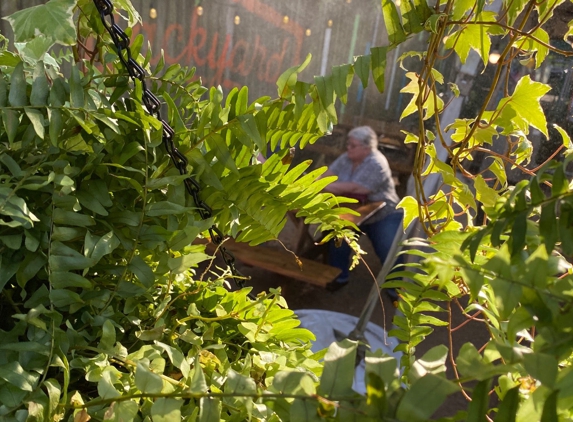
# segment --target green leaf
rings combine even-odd
[[[386,411],[387,405],[387,400],[384,382],[383,379],[374,373],[367,373],[365,377],[366,382],[367,406],[369,416],[379,419],[383,417]]]
[[[36,106],[46,106],[49,94],[49,89],[48,82],[46,76],[43,62],[39,61],[36,66],[34,73],[34,79],[32,85],[30,100],[31,105]]]
[[[523,10],[525,6],[528,2],[528,0],[515,0],[506,3],[508,19],[508,25],[513,25],[517,17]]]
[[[527,36],[518,37],[514,43],[513,46],[522,51],[535,52],[535,61],[536,63],[535,68],[539,68],[549,53],[549,49],[545,46],[550,44],[549,34],[541,28],[537,28]]]
[[[38,379],[40,375],[33,375],[25,371],[19,362],[14,361],[0,366],[0,378],[7,382],[24,391],[31,392],[35,386]]]
[[[131,0],[114,0],[115,6],[127,12],[128,16],[127,22],[129,27],[133,27],[134,26],[142,21],[140,16],[137,10],[132,4]]]
[[[138,255],[135,255],[128,266],[128,269],[134,273],[139,281],[147,288],[151,287],[155,281],[155,275],[153,271],[145,261]]]
[[[91,216],[71,211],[64,210],[60,208],[56,208],[53,213],[53,223],[60,225],[75,226],[84,227],[91,226],[95,225],[95,221]]]
[[[51,0],[44,4],[24,9],[13,14],[5,18],[9,22],[13,29],[16,42],[25,42],[34,38],[40,33],[47,37],[51,38],[56,42],[63,45],[74,45],[76,42],[76,29],[73,20],[73,9],[76,4],[76,0]]]
[[[437,33],[438,29],[438,24],[441,19],[447,18],[448,17],[444,14],[440,13],[441,14],[433,14],[426,20],[425,25],[425,29],[434,33]]]
[[[139,410],[139,407],[137,403],[133,401],[117,401],[112,403],[110,407],[106,412],[104,416],[104,422],[130,422],[134,420]]]
[[[93,289],[92,282],[78,274],[69,272],[54,271],[50,273],[50,282],[53,288],[58,289],[72,288],[75,287],[86,289]]]
[[[459,387],[454,383],[434,374],[428,374],[415,382],[405,394],[398,406],[396,415],[398,419],[411,422],[426,422],[432,415],[442,404],[449,395],[459,391]]]
[[[57,146],[60,135],[63,128],[63,124],[62,114],[60,110],[49,109],[48,114],[50,124],[49,125],[49,134],[52,145]]]
[[[266,151],[266,143],[262,138],[256,123],[255,117],[251,114],[243,115],[237,116],[237,119],[240,123],[242,129],[256,146],[258,147],[260,151]]]
[[[495,296],[495,302],[499,311],[501,319],[507,319],[511,313],[520,302],[522,293],[522,287],[518,284],[509,280],[500,278],[496,278],[490,281],[490,284],[493,288]]]
[[[16,42],[14,44],[20,55],[24,60],[27,63],[34,65],[41,61],[45,61],[45,63],[57,68],[59,67],[57,62],[47,53],[54,44],[53,39],[40,34],[39,36],[29,41],[20,43]]]
[[[452,20],[457,21],[461,20],[463,18],[467,11],[472,9],[476,3],[475,0],[458,0],[453,3],[452,16]]]
[[[332,79],[334,87],[336,94],[343,104],[347,104],[347,99],[348,89],[352,82],[354,75],[354,68],[349,63],[344,65],[336,66],[332,68]]]
[[[428,5],[426,1],[427,0],[412,0],[416,11],[422,22],[426,22],[425,21],[432,16],[433,11]]]
[[[114,346],[116,342],[116,333],[114,324],[110,320],[106,320],[102,327],[102,335],[98,347],[103,350],[109,351],[113,351]]]
[[[537,379],[544,385],[552,389],[557,379],[558,371],[558,363],[554,356],[548,354],[537,352],[525,354],[523,363],[525,368],[532,377]]]
[[[35,132],[38,137],[43,140],[45,132],[44,123],[44,116],[39,110],[27,107],[25,110],[26,115],[30,120],[33,126]]]
[[[550,86],[539,82],[532,81],[529,75],[521,78],[518,82],[511,97],[509,97],[509,107],[512,109],[530,125],[541,131],[547,137],[549,137],[547,127],[547,123],[546,118],[540,103],[540,99],[552,88]]]
[[[227,373],[227,382],[225,385],[225,392],[233,393],[238,395],[245,394],[256,394],[256,385],[253,379],[240,374],[230,369]]]
[[[44,266],[46,262],[46,259],[44,255],[39,253],[29,253],[20,265],[16,277],[19,285],[23,287],[26,283],[36,275]]]
[[[190,211],[191,209],[187,207],[174,203],[166,201],[162,201],[158,202],[154,202],[150,203],[146,206],[145,212],[147,216],[155,217],[156,216],[179,215]]]
[[[287,98],[291,94],[295,87],[299,73],[303,71],[307,67],[313,55],[309,54],[305,57],[305,61],[301,65],[292,67],[288,69],[282,74],[280,76],[277,81],[278,92],[278,96],[282,98]]]
[[[370,71],[371,55],[366,55],[364,56],[359,56],[355,57],[354,68],[355,72],[360,79],[364,88],[368,86]]]
[[[179,111],[179,109],[171,97],[166,91],[162,95],[165,100],[168,106],[169,117],[169,121],[172,122],[176,134],[180,134],[186,132],[187,130],[184,122]]]
[[[217,133],[213,133],[206,141],[210,149],[214,151],[216,157],[225,167],[227,169],[238,175],[238,170],[236,164],[231,155],[229,148],[226,143],[225,139]]]
[[[85,103],[84,94],[84,89],[81,83],[81,76],[79,71],[76,66],[72,66],[70,80],[69,79],[70,93],[70,104],[72,108],[79,109],[84,107],[84,101]],[[79,118],[74,114],[76,120]]]
[[[137,387],[142,393],[153,394],[157,394],[161,392],[163,388],[163,382],[162,378],[158,375],[152,372],[138,361],[137,368],[135,372],[135,383]]]
[[[472,400],[470,403],[468,410],[468,415],[466,422],[488,422],[487,414],[489,407],[489,394],[491,387],[491,378],[477,383],[473,389]]]
[[[292,403],[290,407],[290,421],[313,422],[321,422],[325,420],[319,416],[319,410],[316,403],[308,400],[295,399]]]
[[[400,3],[400,12],[402,16],[402,22],[404,30],[407,34],[415,33],[419,32],[423,30],[423,16],[419,16],[411,1],[404,1]]]
[[[8,85],[4,77],[0,77],[0,108],[5,108],[8,104]]]
[[[169,269],[175,273],[183,273],[189,270],[193,266],[201,262],[211,259],[209,255],[202,253],[192,253],[177,257],[172,257],[168,258],[168,265]]]
[[[449,36],[444,44],[447,49],[454,49],[460,58],[461,62],[465,63],[469,54],[470,49],[475,50],[480,56],[485,66],[488,62],[491,45],[491,40],[486,25],[477,25],[469,23],[471,24],[463,26],[461,30]],[[491,16],[482,14],[481,20],[489,20],[493,19]]]
[[[22,58],[17,54],[7,51],[0,51],[0,66],[16,67],[18,64],[22,62]],[[6,104],[5,102],[4,104],[0,104],[0,107],[4,107]]]
[[[78,252],[60,242],[52,242],[51,252],[49,262],[52,271],[63,271],[76,270],[88,268],[93,264],[92,260],[87,258]]]
[[[84,303],[80,296],[76,293],[66,289],[52,289],[49,294],[50,300],[54,305],[59,308],[66,307],[72,305],[80,305]]]
[[[346,339],[341,342],[331,344],[324,358],[324,368],[319,387],[319,394],[328,397],[334,397],[352,394],[352,387],[354,375],[354,364],[357,346],[356,343]]]
[[[375,47],[370,49],[371,55],[371,62],[373,78],[376,85],[380,93],[383,93],[385,88],[385,79],[386,59],[387,55],[388,47]]]
[[[315,76],[314,79],[320,101],[321,106],[327,113],[329,117],[333,124],[337,124],[337,116],[336,111],[334,105],[335,98],[335,94],[333,85],[332,76],[325,77],[323,76]]]
[[[221,410],[221,403],[219,399],[215,399],[207,397],[200,398],[200,409],[198,422],[220,422]]]
[[[28,105],[26,92],[27,90],[27,85],[24,73],[23,63],[22,62],[17,65],[12,73],[9,95],[9,102],[12,107],[22,107]]]
[[[1,111],[3,124],[7,134],[9,143],[11,146],[15,140],[20,122],[20,116],[17,110],[2,109]]]
[[[22,401],[29,393],[11,384],[5,384],[0,386],[0,403],[9,408],[14,408],[21,404]]]
[[[186,379],[188,376],[190,371],[190,367],[189,363],[181,351],[173,347],[160,342],[156,342],[156,345],[164,350],[165,350],[174,366],[180,369],[182,374]]]
[[[489,187],[481,175],[479,175],[475,178],[474,185],[476,192],[476,199],[482,202],[485,206],[489,207],[493,207],[496,203],[499,196],[497,192],[493,189]]]
[[[558,422],[559,418],[557,412],[557,408],[559,391],[557,390],[551,392],[551,393],[547,398],[543,406],[543,411],[541,417],[540,422]]]
[[[365,374],[373,373],[382,379],[387,386],[391,385],[392,382],[398,378],[399,372],[396,358],[384,355],[380,349],[373,353],[367,350],[365,360]]]
[[[388,33],[388,38],[391,44],[398,44],[406,40],[406,34],[402,25],[400,21],[400,17],[393,0],[382,0],[382,7],[385,24],[386,29]]]
[[[405,196],[399,203],[396,207],[398,209],[403,209],[404,213],[403,226],[404,230],[407,229],[414,220],[419,217],[419,205],[417,200],[413,197],[409,196]]]
[[[97,240],[93,248],[88,249],[87,245],[88,243],[86,240],[85,244],[86,246],[84,252],[86,257],[91,258],[96,264],[102,257],[111,253],[120,245],[119,239],[114,234],[112,230]],[[87,232],[85,237],[89,236],[89,232]]]
[[[153,404],[151,408],[151,417],[153,422],[179,422],[182,420],[181,415],[181,407],[184,401],[170,398],[158,398]]]
[[[573,143],[568,133],[562,128],[558,125],[553,123],[553,127],[558,131],[562,138],[563,144],[563,146],[569,150],[573,150]]]
[[[280,394],[281,392],[300,395],[312,395],[316,393],[315,385],[313,379],[308,374],[299,372],[283,370],[277,373],[273,379],[273,381],[270,390]]]
[[[495,418],[495,422],[515,422],[518,408],[519,406],[519,395],[520,385],[509,390],[505,395],[502,402],[499,405],[497,414]]]
[[[206,393],[208,390],[208,388],[203,371],[200,365],[199,357],[197,356],[195,359],[195,365],[194,363],[193,373],[191,381],[191,385],[190,387],[191,391],[199,393]]]
[[[448,348],[444,345],[440,345],[434,347],[428,351],[420,358],[413,363],[409,376],[412,383],[416,380],[428,374],[441,375],[445,374],[446,368],[445,364],[448,354]]]

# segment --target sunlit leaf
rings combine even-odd
[[[75,25],[73,21],[73,9],[76,4],[76,0],[51,0],[44,4],[27,8],[19,11],[5,18],[11,25],[15,35],[15,42],[23,42],[31,40],[39,33],[51,38],[57,43],[65,45],[73,45],[76,41],[76,32]]]

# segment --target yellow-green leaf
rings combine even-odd
[[[546,118],[540,103],[540,99],[552,88],[549,85],[538,82],[532,81],[528,74],[520,79],[516,86],[513,94],[510,98],[509,105],[516,113],[524,119],[532,126],[541,131],[548,138],[547,122]]]
[[[419,206],[418,202],[414,197],[410,196],[405,196],[395,208],[400,208],[404,210],[404,217],[403,222],[404,230],[408,228],[412,221],[413,221],[419,217]]]

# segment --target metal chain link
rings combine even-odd
[[[143,89],[142,100],[149,114],[157,119],[162,123],[163,129],[162,141],[175,167],[179,170],[180,174],[189,176],[184,180],[185,189],[192,197],[202,219],[209,219],[212,215],[212,209],[199,197],[200,185],[187,171],[188,161],[184,154],[179,151],[174,142],[174,130],[160,115],[161,101],[148,88],[145,80],[146,72],[132,56],[129,48],[130,40],[126,33],[115,22],[113,4],[111,0],[93,0],[100,15],[102,23],[111,36],[119,58],[133,80],[140,80]],[[238,287],[242,288],[244,284],[244,278],[235,267],[235,259],[232,253],[225,248],[222,244],[225,239],[224,235],[214,224],[209,230],[211,240],[218,248],[222,257],[229,268]]]

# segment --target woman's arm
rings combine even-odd
[[[330,193],[337,195],[352,194],[367,195],[371,193],[370,189],[369,189],[364,186],[354,182],[333,182],[324,188],[323,190]]]

